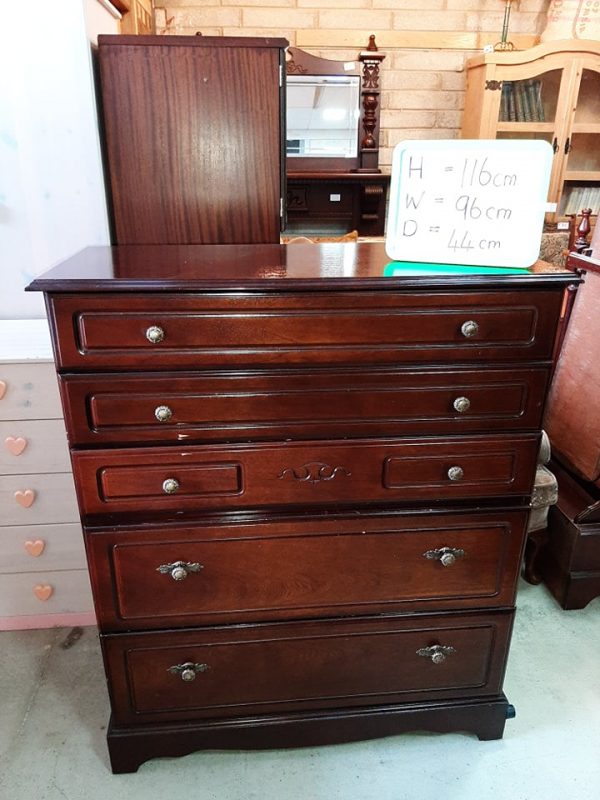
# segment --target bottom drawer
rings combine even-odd
[[[93,610],[92,594],[87,570],[74,570],[44,571],[0,575],[0,617],[88,612]]]
[[[114,722],[118,724],[179,719],[242,716],[276,712],[495,695],[501,687],[513,615],[513,611],[482,614],[419,615],[320,621],[220,627],[174,632],[110,635],[102,638],[113,703]]]

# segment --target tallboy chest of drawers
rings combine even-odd
[[[522,551],[557,322],[570,273],[550,271],[541,263],[517,275],[383,276],[387,260],[381,244],[157,246],[88,249],[32,283],[46,295],[112,707],[108,742],[114,772],[133,771],[148,757],[186,754],[196,749],[282,747],[370,738],[410,730],[471,731],[483,739],[500,738],[511,709],[502,691]]]

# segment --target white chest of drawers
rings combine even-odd
[[[93,624],[95,620],[67,443],[46,320],[13,320],[0,323],[0,629],[40,628],[61,625]]]

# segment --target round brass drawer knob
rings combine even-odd
[[[202,673],[209,670],[209,665],[204,663],[184,662],[186,663],[170,666],[167,671],[172,674],[180,677],[183,682],[190,682],[195,680],[198,673]]]
[[[464,473],[463,469],[459,466],[453,466],[448,469],[447,474],[448,478],[452,481],[459,481],[463,479]]]
[[[169,406],[164,405],[160,405],[155,409],[154,414],[156,419],[160,422],[165,422],[169,421],[172,417],[173,413]]]
[[[459,413],[464,413],[469,410],[470,406],[470,400],[466,397],[462,396],[456,398],[453,403],[453,408]]]
[[[472,320],[468,320],[462,324],[461,329],[462,335],[468,338],[475,336],[479,331],[479,326],[476,322]]]
[[[173,494],[177,492],[179,488],[179,483],[176,479],[172,478],[168,478],[163,482],[162,487],[164,492],[168,494]]]
[[[439,664],[444,663],[448,656],[456,653],[456,649],[452,646],[440,645],[434,645],[427,647],[421,648],[415,652],[418,656],[430,659],[432,663]]]
[[[165,337],[165,333],[163,329],[159,326],[150,326],[146,331],[146,336],[147,340],[153,344],[157,344],[163,341]]]
[[[186,682],[194,681],[196,677],[196,673],[193,668],[190,668],[182,670],[181,675],[181,679]]]

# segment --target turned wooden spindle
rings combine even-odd
[[[590,216],[592,212],[592,208],[587,208],[581,210],[581,221],[577,228],[577,238],[575,241],[574,245],[576,252],[580,253],[588,248],[588,244],[587,237],[591,229],[590,220]]]

